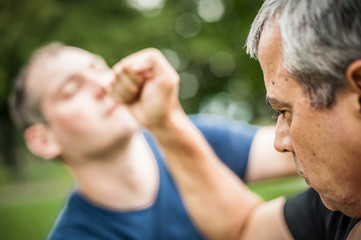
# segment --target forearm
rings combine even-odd
[[[200,230],[210,239],[234,239],[238,238],[244,223],[253,209],[261,202],[260,198],[248,190],[246,186],[219,160],[200,132],[196,129],[181,109],[170,114],[161,124],[150,129],[155,134],[165,153],[169,168],[179,187],[180,191],[193,219]]]
[[[122,87],[117,89],[124,89],[129,95],[124,99],[128,99],[129,109],[140,125],[145,126],[154,133],[162,147],[170,170],[175,179],[190,214],[198,228],[210,239],[236,239],[240,234],[242,228],[251,211],[259,204],[260,199],[248,190],[242,182],[226,167],[219,160],[202,135],[192,124],[181,108],[177,95],[179,80],[179,76],[159,51],[154,49],[146,49],[128,57],[119,64],[118,79]],[[139,90],[139,94],[126,84],[129,80]]]

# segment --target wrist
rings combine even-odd
[[[177,136],[179,132],[183,132],[188,128],[192,126],[193,126],[191,122],[187,116],[181,108],[179,109],[174,109],[167,114],[163,116],[160,120],[152,123],[152,125],[148,126],[148,129],[154,133],[157,137],[168,136]]]

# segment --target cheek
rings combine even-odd
[[[335,133],[335,125],[333,121],[329,116],[325,116],[321,114],[313,113],[313,115],[303,115],[308,118],[298,118],[294,119],[295,123],[292,130],[292,136],[295,152],[299,163],[305,173],[314,184],[326,184],[327,181],[331,186],[334,179],[336,175],[338,180],[341,166],[338,163],[342,157],[342,149],[340,149],[341,144],[334,144],[339,142],[337,135]]]
[[[87,121],[88,118],[81,113],[79,112],[72,112],[70,113],[65,115],[58,118],[57,120],[58,126],[60,126],[65,129],[70,129],[68,130],[76,131],[77,129],[81,129],[86,125]]]
[[[90,107],[86,107],[82,106],[82,108],[78,108],[74,103],[72,107],[68,105],[57,109],[57,111],[53,114],[52,123],[58,130],[58,134],[66,134],[66,133],[75,135],[82,134],[86,133],[86,129],[91,125],[94,118]]]
[[[310,118],[306,118],[305,114],[299,115],[294,115],[290,130],[294,150],[295,152],[299,163],[307,172],[307,168],[314,168],[314,170],[319,168],[318,165],[322,162],[322,158],[323,154],[321,154],[322,149],[324,149],[325,144],[320,127],[315,121],[310,121]]]

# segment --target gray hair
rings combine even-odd
[[[346,87],[345,72],[349,64],[357,59],[361,59],[361,0],[265,0],[252,25],[247,41],[247,52],[252,57],[257,58],[258,47],[261,35],[265,25],[274,20],[278,23],[281,30],[284,65],[286,71],[294,77],[304,88],[309,95],[313,108],[327,108],[332,106],[335,101],[335,96],[337,91]]]
[[[55,42],[45,46],[37,50],[31,58],[29,62],[20,72],[17,78],[16,77],[14,88],[9,101],[11,115],[18,127],[24,130],[28,127],[34,124],[39,123],[46,123],[46,120],[41,110],[40,98],[41,97],[31,92],[30,92],[27,86],[27,79],[30,71],[32,67],[36,64],[38,60],[42,58],[56,55],[64,46],[63,44]]]

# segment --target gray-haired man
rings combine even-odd
[[[211,239],[291,239],[361,239],[361,136],[361,2],[357,0],[266,0],[254,21],[247,42],[247,50],[250,55],[259,59],[267,91],[267,101],[276,112],[278,117],[274,145],[279,152],[292,152],[298,172],[310,186],[310,190],[288,200],[279,199],[266,203],[260,203],[254,198],[248,198],[249,193],[235,181],[233,176],[222,170],[205,146],[199,148],[195,157],[189,157],[191,168],[181,161],[170,162],[179,185],[183,187],[184,196],[195,220]],[[182,176],[183,171],[193,175],[192,184],[188,183]],[[222,182],[217,181],[221,176]]]

